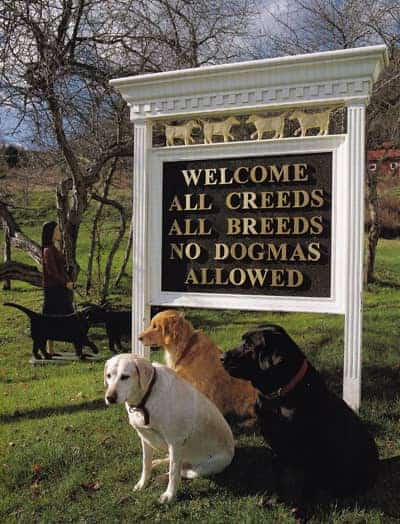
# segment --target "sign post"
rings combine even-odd
[[[385,45],[222,65],[118,79],[110,82],[129,103],[134,126],[133,277],[132,309],[133,313],[132,349],[136,354],[149,355],[136,338],[149,320],[150,304],[159,305],[254,310],[319,312],[345,315],[343,397],[355,411],[361,406],[362,286],[364,218],[365,112],[373,84],[388,61]]]

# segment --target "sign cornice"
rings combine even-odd
[[[158,118],[201,113],[260,108],[275,108],[292,105],[345,103],[348,98],[368,99],[371,95],[372,85],[388,62],[386,46],[371,46],[362,48],[351,49],[259,60],[150,74],[111,80],[110,84],[118,90],[131,107],[131,118]]]

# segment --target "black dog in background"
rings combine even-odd
[[[128,310],[116,311],[110,310],[108,304],[104,305],[88,304],[86,311],[86,317],[90,324],[104,324],[105,326],[109,344],[109,348],[111,352],[116,353],[115,345],[116,346],[121,353],[123,349],[121,342],[121,335],[131,335],[132,325],[132,312]]]
[[[37,359],[41,358],[39,352],[40,351],[45,359],[51,359],[51,355],[46,350],[46,344],[47,340],[70,342],[74,345],[77,356],[82,360],[85,356],[82,350],[84,346],[90,347],[93,352],[97,354],[98,350],[97,346],[88,338],[87,333],[89,329],[89,324],[85,316],[85,310],[81,312],[68,315],[53,316],[40,314],[18,304],[12,303],[4,303],[4,305],[16,308],[25,313],[30,319],[31,335],[33,342],[33,356]]]
[[[299,348],[281,327],[274,325],[266,325],[243,334],[241,346],[226,352],[222,358],[223,365],[232,376],[250,381],[260,392],[256,407],[257,415],[263,436],[277,456],[279,483],[286,465],[301,472],[302,483],[296,502],[298,506],[295,513],[300,521],[305,522],[305,505],[311,498],[316,488],[326,489],[336,496],[347,496],[361,492],[372,486],[376,478],[379,460],[376,445],[359,418],[344,401],[329,391],[318,371],[309,363]]]

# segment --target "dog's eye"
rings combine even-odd
[[[111,379],[111,373],[109,373],[106,375],[107,379]]]
[[[126,380],[131,377],[128,375],[121,375],[121,380]]]

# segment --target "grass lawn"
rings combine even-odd
[[[234,462],[224,473],[213,478],[184,482],[180,488],[177,502],[170,506],[159,506],[157,500],[165,487],[153,483],[145,492],[133,493],[132,488],[140,476],[141,458],[139,439],[128,423],[124,407],[120,405],[106,408],[103,399],[103,362],[32,366],[28,363],[31,351],[27,317],[12,308],[0,307],[0,432],[0,522],[53,523],[81,522],[94,523],[141,522],[280,523],[293,522],[290,512],[284,505],[268,511],[258,505],[260,495],[268,486],[271,476],[270,454],[257,433],[235,431],[238,445]],[[319,495],[312,523],[381,523],[400,522],[400,321],[400,240],[380,241],[377,265],[378,282],[365,291],[363,401],[361,415],[375,435],[382,460],[382,473],[376,486],[367,496],[338,502]],[[340,393],[342,379],[343,317],[330,315],[217,311],[191,309],[185,313],[197,328],[202,328],[225,350],[238,342],[243,331],[262,322],[276,322],[284,327],[305,351],[312,362],[323,372],[332,388]],[[1,302],[15,301],[39,311],[41,303],[41,291],[15,282],[11,292],[1,292]],[[104,333],[100,327],[92,333],[105,359],[109,356]],[[113,299],[129,305],[129,285]],[[80,248],[83,261],[87,245],[83,239]]]

